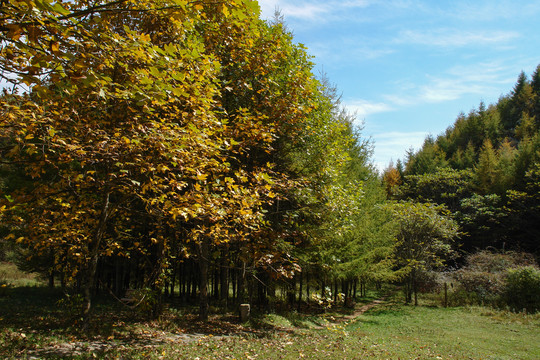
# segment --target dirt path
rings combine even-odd
[[[353,314],[345,316],[344,319],[345,321],[352,320],[361,315],[372,308],[383,303],[385,300],[385,298],[380,298],[382,299],[377,299],[368,304],[366,304],[359,308],[355,310]]]
[[[377,299],[354,310],[352,314],[347,315],[336,318],[331,318],[332,322],[324,326],[313,327],[316,329],[325,329],[336,325],[342,323],[347,322],[351,322],[357,319],[361,315],[372,308],[377,306],[383,303],[386,299],[384,296],[383,298]]]

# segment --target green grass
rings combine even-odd
[[[364,336],[366,340],[376,345],[379,352],[391,358],[417,358],[492,359],[540,359],[540,317],[490,310],[483,308],[452,308],[418,307],[390,304],[378,308],[364,315],[347,328],[352,336]]]
[[[40,278],[37,274],[31,273],[26,273],[18,270],[16,265],[12,263],[8,262],[0,262],[0,286],[3,284],[7,286],[14,286],[18,287],[23,286],[38,286],[45,285],[44,280]]]
[[[479,307],[447,309],[433,306],[406,306],[392,299],[351,320],[342,321],[350,311],[329,311],[323,314],[304,314],[296,312],[260,315],[248,324],[240,324],[233,314],[221,315],[206,323],[200,323],[190,311],[171,308],[159,319],[152,320],[104,298],[97,299],[95,306],[95,318],[87,332],[81,332],[77,325],[78,315],[70,306],[58,301],[63,298],[60,290],[43,287],[14,287],[4,296],[0,296],[0,359],[25,359],[33,356],[44,359],[225,359],[488,359],[540,359],[540,315],[516,314]]]

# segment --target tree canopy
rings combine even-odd
[[[497,103],[486,106],[483,102],[467,115],[461,114],[447,131],[436,138],[428,137],[420,150],[409,154],[404,171],[404,185],[395,196],[399,198],[434,202],[448,206],[467,233],[463,240],[465,250],[482,249],[489,246],[529,251],[538,254],[538,243],[524,233],[526,229],[536,229],[534,194],[530,189],[535,187],[533,178],[539,161],[539,114],[537,104],[540,97],[538,78],[540,70],[538,65],[530,79],[523,71],[519,75],[516,84],[510,93],[501,97]]]
[[[301,272],[320,271],[310,260],[319,257],[335,259],[335,240],[350,234],[354,224],[380,186],[370,162],[370,144],[362,140],[352,117],[342,109],[336,91],[325,78],[316,79],[307,51],[295,42],[283,23],[260,21],[258,3],[249,0],[192,2],[172,0],[142,1],[119,0],[106,2],[27,0],[4,3],[1,12],[0,77],[9,84],[1,98],[1,214],[2,226],[7,229],[6,241],[15,239],[24,255],[22,262],[47,263],[50,275],[60,274],[64,283],[77,284],[85,298],[84,317],[90,316],[92,288],[112,286],[119,293],[134,285],[162,293],[182,269],[197,273],[201,318],[208,316],[209,281],[213,272],[219,273],[222,293],[226,300],[231,280],[237,300],[254,296],[256,284],[264,279],[293,278]]]

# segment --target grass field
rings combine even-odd
[[[392,298],[355,317],[339,312],[317,315],[306,315],[298,313],[258,315],[250,323],[240,324],[232,314],[213,317],[209,323],[200,323],[189,309],[169,308],[160,319],[150,320],[139,314],[110,300],[102,299],[95,306],[96,318],[87,332],[81,332],[77,326],[78,316],[69,301],[63,300],[59,290],[42,287],[11,287],[0,298],[0,359],[200,359],[454,359],[540,359],[540,315],[517,314],[480,307],[460,308],[445,308],[430,306],[415,307],[402,305],[399,298]]]

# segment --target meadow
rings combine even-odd
[[[0,358],[9,359],[290,359],[540,359],[540,315],[510,312],[483,307],[440,307],[436,299],[423,295],[419,306],[404,305],[400,293],[396,292],[362,313],[358,312],[362,305],[372,303],[380,294],[369,292],[369,297],[359,299],[356,310],[329,310],[324,313],[302,313],[294,311],[268,314],[256,313],[249,322],[240,323],[236,315],[231,313],[214,314],[206,324],[197,320],[195,308],[169,306],[159,318],[154,319],[105,297],[99,298],[95,305],[95,319],[90,328],[83,332],[78,325],[77,299],[65,297],[59,289],[48,289],[36,278],[19,274],[8,265],[2,264],[3,277],[10,276],[14,277],[0,294]]]

